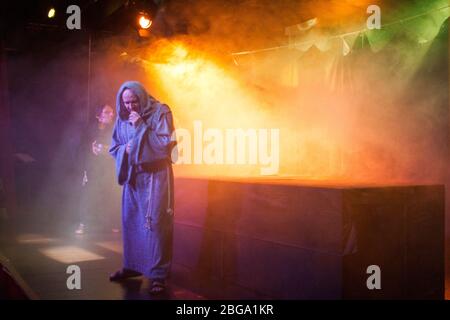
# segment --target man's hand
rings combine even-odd
[[[131,140],[127,143],[126,148],[126,153],[129,154],[131,150],[132,144],[132,140]]]
[[[142,119],[138,113],[134,111],[131,111],[129,115],[129,119],[128,119],[131,124],[135,127],[139,124]]]
[[[95,140],[92,144],[92,151],[96,156],[100,155],[104,155],[107,154],[107,151],[109,147],[108,145],[98,144],[97,144]]]
[[[98,155],[99,154],[101,150],[98,146],[95,140],[92,144],[92,152],[96,155]]]

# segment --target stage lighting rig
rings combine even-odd
[[[140,37],[150,37],[150,30],[152,26],[154,18],[158,8],[158,4],[154,1],[146,0],[148,1],[143,0],[139,1],[130,1],[127,6],[131,9],[132,15],[133,24],[137,31]]]
[[[48,18],[52,19],[53,18],[55,17],[56,12],[55,8],[51,7],[48,11],[48,15],[47,13]]]
[[[138,19],[139,27],[142,29],[148,29],[150,28],[152,24],[152,20],[150,16],[145,12],[140,12],[138,15]]]

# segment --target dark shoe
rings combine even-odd
[[[163,280],[153,280],[151,283],[151,285],[149,291],[150,294],[155,295],[160,294],[164,292],[166,288],[165,281]]]
[[[128,278],[140,276],[143,275],[140,273],[132,270],[126,269],[121,269],[110,275],[109,278],[110,281],[120,281],[124,280]]]

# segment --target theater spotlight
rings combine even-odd
[[[149,29],[152,24],[152,21],[148,14],[143,13],[139,13],[138,18],[139,27],[143,29]]]
[[[54,8],[50,8],[48,12],[48,18],[50,18],[50,19],[55,17],[55,14],[56,12]]]

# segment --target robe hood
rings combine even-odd
[[[124,104],[123,103],[122,96],[123,92],[127,89],[131,90],[138,96],[140,104],[140,108],[139,112],[140,116],[144,118],[148,117],[151,112],[152,114],[153,104],[157,101],[150,95],[149,95],[142,84],[136,81],[127,81],[121,85],[116,98],[116,111],[119,119],[123,121],[128,121],[129,113]]]
[[[177,143],[171,139],[174,132],[173,120],[170,108],[152,97],[139,82],[133,81],[126,81],[120,88],[117,94],[116,101],[117,116],[113,132],[111,147],[109,151],[116,161],[116,172],[119,185],[132,181],[136,169],[139,165],[154,166],[159,165],[163,163],[171,166],[172,160],[172,149]],[[122,98],[123,90],[130,89],[138,96],[140,104],[140,109],[138,112],[143,121],[136,127],[132,129],[128,121],[129,113],[126,109],[123,103]],[[131,139],[133,142],[129,151],[130,152],[126,152],[126,145]]]

